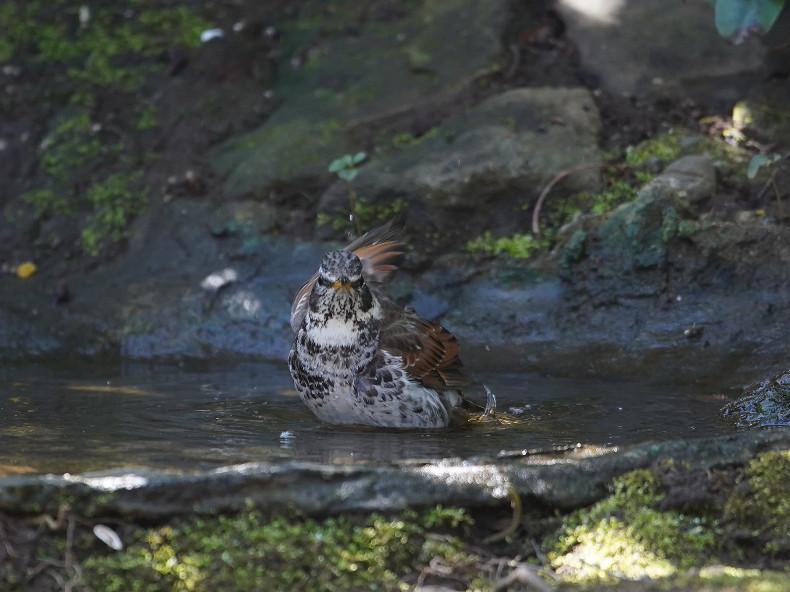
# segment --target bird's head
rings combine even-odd
[[[333,318],[346,320],[367,318],[376,302],[363,277],[363,265],[359,258],[351,252],[341,250],[327,253],[322,260],[315,284],[310,295],[309,304],[310,311],[316,314],[316,318],[328,319]]]
[[[323,258],[318,272],[318,276],[316,284],[326,291],[351,290],[359,290],[364,286],[363,269],[360,259],[351,252],[340,250],[326,253]]]

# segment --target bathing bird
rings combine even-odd
[[[405,252],[392,222],[365,234],[341,250],[330,251],[323,256],[318,270],[296,294],[291,311],[291,325],[295,335],[288,362],[295,386],[302,400],[318,418],[328,423],[366,425],[393,428],[442,428],[447,426],[456,409],[464,408],[490,414],[496,403],[488,388],[464,374],[459,356],[459,342],[453,334],[441,326],[418,315],[412,307],[397,306],[382,288],[397,270],[397,263]]]

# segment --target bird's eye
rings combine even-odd
[[[351,282],[351,286],[355,289],[356,289],[360,288],[363,284],[363,279],[361,276]]]
[[[323,275],[319,275],[317,279],[317,283],[323,287],[327,287],[331,286],[333,282],[324,276]]]

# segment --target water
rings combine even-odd
[[[646,441],[717,435],[734,429],[720,420],[719,409],[730,399],[713,386],[664,384],[653,382],[557,378],[526,374],[478,374],[498,396],[498,419],[431,431],[403,431],[326,425],[319,422],[299,401],[284,363],[244,363],[225,367],[191,368],[163,365],[125,364],[121,366],[37,365],[0,368],[0,474],[19,472],[78,472],[130,466],[187,469],[205,468],[250,461],[285,462],[295,460],[342,463],[388,462],[455,457],[489,456],[521,450],[548,450],[580,444],[617,445]]]

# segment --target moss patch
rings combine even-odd
[[[747,529],[749,534],[765,553],[790,553],[790,474],[790,450],[767,452],[751,460],[747,465],[740,480],[739,486],[729,495],[725,507],[725,519]]]
[[[468,251],[475,253],[504,254],[514,258],[528,258],[537,252],[547,247],[549,243],[548,239],[536,238],[533,234],[519,233],[504,237],[495,237],[491,232],[487,231],[482,235],[467,243],[466,247]]]
[[[642,470],[624,475],[613,482],[613,494],[586,510],[579,511],[568,517],[548,555],[557,571],[565,580],[573,582],[614,581],[621,579],[660,578],[674,575],[678,570],[700,565],[717,547],[716,523],[705,516],[689,515],[672,510],[662,510],[657,506],[665,496],[659,481],[652,471]]]
[[[0,4],[0,20],[3,24],[3,41],[0,45],[0,60],[50,79],[46,88],[24,87],[2,97],[10,112],[26,112],[25,103],[35,103],[37,119],[50,119],[38,147],[36,171],[19,195],[13,196],[4,213],[11,223],[37,237],[40,245],[59,246],[74,240],[80,249],[92,255],[99,255],[108,245],[127,237],[129,222],[146,207],[147,199],[139,173],[151,155],[143,137],[137,144],[131,139],[137,134],[156,127],[156,108],[136,96],[147,79],[167,67],[161,56],[169,51],[191,49],[199,44],[200,32],[209,25],[195,12],[186,7],[139,0],[122,3],[86,3],[73,0],[36,1],[9,0]],[[110,103],[124,106],[113,112],[106,106]],[[75,218],[75,223],[63,223],[63,218]]]
[[[84,576],[92,589],[110,591],[174,590],[179,591],[226,590],[299,590],[309,591],[372,590],[404,590],[410,588],[401,578],[413,571],[415,563],[427,562],[436,557],[458,562],[463,544],[455,535],[437,536],[436,531],[455,532],[472,521],[464,511],[437,507],[421,513],[407,512],[397,516],[370,515],[364,518],[340,517],[321,520],[308,519],[266,518],[253,507],[237,516],[199,517],[161,527],[137,530],[127,548],[121,552],[89,556],[83,564]]]
[[[93,535],[94,519],[71,515],[67,498],[56,516],[13,518],[0,514],[0,530],[5,540],[5,555],[0,551],[0,577],[10,591],[62,589],[51,582],[61,582],[75,590],[133,591],[338,590],[411,590],[417,585],[445,585],[453,589],[476,591],[506,588],[504,581],[519,570],[541,571],[559,579],[564,590],[663,590],[780,592],[790,583],[786,560],[789,506],[785,495],[790,485],[790,451],[765,452],[739,468],[704,469],[678,465],[667,459],[651,470],[637,470],[613,480],[609,497],[567,515],[551,515],[538,508],[529,509],[514,522],[508,510],[475,514],[476,522],[467,510],[439,506],[419,511],[409,510],[395,514],[349,515],[319,519],[300,517],[271,517],[253,505],[238,514],[173,518],[157,525],[131,524],[116,520],[105,523],[118,533],[126,548],[113,552]],[[507,521],[507,536],[489,536]],[[528,536],[518,535],[518,523]]]

